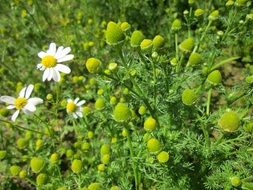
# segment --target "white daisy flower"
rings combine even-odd
[[[74,118],[83,117],[82,111],[82,107],[81,106],[87,101],[83,100],[79,101],[79,98],[76,98],[74,101],[70,99],[67,100],[67,104],[66,109],[68,114],[72,114]]]
[[[26,114],[31,114],[31,113],[36,111],[36,105],[43,103],[43,100],[39,98],[35,97],[34,98],[30,98],[30,96],[32,92],[34,87],[33,85],[29,85],[28,87],[24,87],[19,93],[19,96],[20,97],[16,98],[9,96],[2,96],[0,97],[0,101],[9,104],[9,106],[7,106],[7,109],[16,109],[10,120],[15,121],[21,110]]]
[[[46,52],[42,51],[38,53],[38,55],[41,59],[41,63],[37,64],[37,69],[44,71],[42,79],[43,81],[47,80],[49,81],[53,79],[55,81],[60,81],[60,73],[58,72],[62,72],[66,74],[69,74],[71,71],[69,67],[60,63],[71,60],[75,57],[74,56],[73,54],[69,54],[71,50],[71,48],[69,47],[64,48],[63,46],[58,47],[58,50],[55,43],[51,43],[49,46],[49,48]]]

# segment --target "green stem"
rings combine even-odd
[[[208,92],[207,98],[206,109],[206,115],[209,115],[210,111],[211,95],[212,95],[212,88],[210,88]]]
[[[138,190],[139,188],[138,178],[137,169],[136,164],[135,166],[134,156],[132,143],[130,135],[128,135],[127,138],[129,148],[130,152],[130,156],[132,161],[131,161],[133,169],[135,181],[135,189]]]
[[[211,68],[211,72],[212,71],[218,68],[219,67],[220,67],[225,64],[227,63],[231,63],[231,62],[240,58],[241,57],[236,56],[234,57],[233,57],[223,60],[216,64]]]
[[[157,81],[156,69],[156,65],[155,61],[152,61],[153,71],[153,75],[154,89],[154,110],[156,110],[157,95],[157,89],[156,85]]]
[[[209,20],[208,24],[205,29],[198,43],[194,48],[193,52],[196,52],[198,50],[199,46],[203,40],[206,35],[207,31],[209,28],[212,22],[212,20]]]
[[[175,44],[176,58],[177,62],[178,61],[179,55],[178,42],[178,35],[179,34],[175,33]]]

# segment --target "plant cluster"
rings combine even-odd
[[[37,0],[11,1],[4,0],[0,8],[6,15],[1,15],[0,28],[1,43],[0,88],[0,189],[28,189],[65,190],[69,189],[90,190],[127,190],[208,189],[206,190],[233,189],[253,190],[253,119],[252,115],[253,53],[253,4],[252,0],[204,1],[191,0],[185,1],[158,1],[154,0],[134,1],[78,1],[62,0],[41,2]]]

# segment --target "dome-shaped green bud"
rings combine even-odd
[[[157,155],[158,162],[159,161],[161,163],[165,163],[169,160],[169,156],[168,152],[163,151],[161,152]]]
[[[103,144],[100,149],[101,156],[102,155],[109,154],[110,152],[110,145],[108,144]]]
[[[218,19],[219,15],[219,11],[217,10],[215,10],[212,12],[211,13],[208,17],[209,20],[213,21],[217,19]]]
[[[47,177],[47,175],[43,173],[39,174],[36,178],[36,183],[39,187],[40,186],[46,183]]]
[[[20,149],[24,149],[27,145],[27,140],[24,138],[19,138],[16,143],[19,150]]]
[[[72,161],[71,166],[71,170],[75,173],[80,173],[82,169],[83,165],[81,160],[76,159]]]
[[[178,62],[178,61],[175,57],[170,60],[170,64],[173,66],[176,66]]]
[[[108,23],[107,28],[105,34],[105,36],[107,44],[112,45],[116,45],[124,41],[125,37],[123,32],[121,28],[116,23],[111,21],[111,22]]]
[[[149,117],[145,120],[144,125],[144,129],[147,131],[153,131],[156,127],[157,123],[155,119],[153,117]]]
[[[241,6],[245,5],[248,1],[249,0],[236,0],[235,3],[236,6]]]
[[[82,145],[81,149],[85,151],[89,150],[91,146],[90,143],[86,142],[85,141]]]
[[[68,158],[72,158],[74,154],[74,153],[72,149],[68,149],[66,152],[66,157]]]
[[[53,153],[52,155],[51,153],[50,159],[50,163],[53,164],[57,163],[57,162],[59,159],[59,155],[57,153]]]
[[[39,150],[43,145],[43,140],[42,139],[38,139],[36,142],[36,150]]]
[[[118,186],[113,186],[109,189],[112,190],[120,190],[122,189]]]
[[[130,43],[132,47],[136,47],[140,46],[141,42],[143,41],[145,37],[141,31],[137,30],[133,32],[130,39]]]
[[[161,48],[164,44],[165,40],[164,39],[161,35],[156,35],[153,40],[153,46],[156,50],[157,49]]]
[[[192,54],[191,52],[191,54],[188,61],[188,65],[191,66],[197,65],[202,63],[202,56],[198,53],[193,52]]]
[[[19,173],[19,177],[23,179],[24,178],[27,176],[27,172],[25,170],[21,170]]]
[[[204,14],[205,11],[202,9],[199,8],[195,10],[194,13],[195,16],[198,17]]]
[[[105,107],[105,100],[102,98],[98,98],[95,103],[95,109],[100,110],[104,109]]]
[[[147,147],[150,153],[151,151],[152,153],[157,152],[161,149],[161,145],[159,141],[155,138],[150,138],[152,139],[148,140],[147,145]]]
[[[141,50],[146,51],[150,51],[151,50],[153,45],[153,41],[150,39],[145,39],[141,42],[140,46],[141,48]]]
[[[118,122],[123,122],[128,121],[131,117],[131,112],[128,106],[126,105],[128,104],[122,103],[118,103],[115,107],[113,113],[113,118]]]
[[[234,1],[232,0],[228,0],[225,5],[227,6],[231,6],[234,5]]]
[[[4,159],[7,153],[5,150],[0,150],[0,160]]]
[[[94,137],[94,132],[92,131],[88,131],[87,136],[90,140],[91,139]]]
[[[88,186],[88,190],[102,190],[102,185],[99,183],[92,183]]]
[[[126,31],[130,29],[131,27],[131,26],[128,22],[124,22],[122,23],[121,23],[120,27],[122,31]]]
[[[8,109],[4,108],[3,108],[1,109],[0,110],[0,115],[4,117],[7,117],[9,115],[10,111]]]
[[[189,5],[190,4],[192,4],[196,1],[194,0],[188,0]]]
[[[110,161],[110,155],[109,154],[105,154],[101,156],[101,162],[104,164],[108,164]]]
[[[100,70],[101,65],[101,61],[99,59],[93,58],[89,58],[86,62],[86,67],[88,71],[88,72],[93,73],[98,73]]]
[[[39,173],[43,168],[45,163],[43,159],[38,157],[33,157],[30,162],[30,166],[32,171],[35,173]]]
[[[84,106],[83,108],[83,112],[86,117],[91,111],[91,108],[88,106]]]
[[[196,101],[197,97],[197,96],[194,90],[188,88],[184,90],[182,94],[182,102],[186,105],[190,106],[191,105]]]
[[[123,137],[127,137],[129,134],[129,133],[127,129],[123,129],[122,131],[122,135]]]
[[[49,93],[48,95],[47,93],[46,99],[49,101],[53,99],[53,95]]]
[[[208,75],[207,79],[210,83],[215,85],[221,83],[222,79],[222,78],[221,74],[219,70],[215,70],[213,71]]]
[[[99,164],[97,167],[98,171],[102,171],[101,172],[105,170],[105,164]]]
[[[10,172],[12,176],[17,176],[19,173],[21,169],[19,166],[15,165],[14,165],[10,167]]]
[[[224,131],[228,132],[232,132],[236,131],[239,127],[240,119],[238,113],[237,113],[233,111],[229,111],[229,112],[224,113],[221,117],[218,122],[218,124]]]
[[[182,25],[181,20],[177,19],[175,19],[172,24],[171,30],[172,29],[173,31],[177,31],[180,30]]]
[[[111,71],[115,70],[117,68],[118,64],[113,62],[114,63],[109,63],[108,65],[108,69]]]
[[[190,37],[190,38],[185,39],[179,46],[180,50],[184,52],[189,52],[193,49],[194,45],[194,41],[193,38]]]
[[[144,115],[146,112],[146,107],[143,105],[141,105],[138,110],[138,112],[140,115]]]
[[[242,183],[239,177],[235,176],[234,176],[230,178],[231,185],[235,187],[239,187],[241,184]]]
[[[110,104],[115,105],[117,102],[117,98],[114,96],[113,95],[110,99]]]

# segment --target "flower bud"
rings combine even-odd
[[[164,38],[160,35],[156,35],[153,40],[153,46],[155,49],[159,49],[160,48],[164,45],[164,40],[165,42]]]
[[[7,153],[5,150],[0,150],[0,160],[4,159]]]
[[[176,66],[178,62],[178,61],[175,57],[170,60],[170,64],[173,66]]]
[[[116,63],[109,63],[108,65],[108,69],[111,71],[115,70],[117,68],[118,64]]]
[[[110,160],[110,155],[109,154],[105,154],[101,156],[101,162],[104,164],[108,164]]]
[[[110,145],[108,144],[103,144],[100,149],[100,154],[103,155],[111,153],[110,152]]]
[[[89,58],[86,62],[86,67],[88,71],[88,72],[93,73],[98,73],[100,69],[101,65],[101,61],[99,59],[93,58]]]
[[[87,136],[90,140],[91,139],[94,137],[94,132],[92,131],[88,131]]]
[[[130,43],[132,47],[136,47],[140,46],[141,43],[145,37],[141,31],[139,31],[137,30],[133,32],[131,36]]]
[[[182,102],[186,105],[190,106],[191,105],[196,101],[197,97],[196,92],[195,94],[194,90],[188,88],[184,90],[182,94]]]
[[[141,105],[138,110],[138,112],[140,115],[144,115],[146,112],[146,107],[142,105]]]
[[[190,52],[192,49],[194,45],[194,41],[193,38],[190,37],[190,38],[185,39],[179,46],[180,50],[184,52]]]
[[[113,95],[110,99],[110,104],[115,105],[117,102],[117,98],[114,96]]]
[[[116,45],[124,41],[125,37],[121,28],[114,22],[109,22],[107,26],[107,29],[105,33],[105,36],[107,44],[112,45]]]
[[[84,106],[83,108],[83,112],[86,117],[91,111],[91,108],[88,106]]]
[[[229,112],[224,113],[221,117],[218,122],[218,124],[224,131],[228,132],[232,132],[236,131],[239,127],[240,119],[238,113],[237,113],[233,111],[229,111]]]
[[[219,70],[215,70],[213,71],[208,75],[207,79],[210,83],[215,85],[221,83],[222,79],[222,78],[221,74]]]
[[[32,171],[35,173],[39,173],[43,168],[45,163],[44,164],[44,160],[38,157],[33,157],[30,162],[30,166]]]
[[[149,141],[148,139],[147,146],[147,147],[149,151],[150,152],[155,153],[153,152],[158,152],[161,148],[161,144],[160,143],[157,139],[153,138],[152,137]]]
[[[105,107],[105,100],[102,98],[98,98],[95,103],[95,109],[99,110],[103,110]]]
[[[241,185],[241,181],[239,177],[235,176],[234,176],[230,178],[231,185],[235,187],[239,187]]]
[[[149,39],[144,39],[141,43],[140,45],[141,49],[142,50],[147,52],[148,51],[152,49],[153,41]]]
[[[117,186],[113,186],[109,189],[112,190],[121,190],[121,188]]]
[[[92,183],[88,186],[88,190],[102,190],[102,185],[99,183]]]
[[[105,165],[104,164],[100,164],[97,166],[99,172],[100,171],[104,171],[105,169]]]
[[[15,165],[14,165],[10,167],[10,172],[12,176],[17,176],[19,173],[21,169],[19,166]]]
[[[219,16],[219,11],[218,10],[214,10],[208,17],[209,20],[212,21],[217,20]]]
[[[146,119],[144,123],[144,129],[147,131],[153,131],[156,127],[157,123],[155,119],[152,117],[150,117]]]
[[[74,160],[73,160],[71,165],[71,169],[74,173],[78,173],[77,174],[81,172],[82,168],[82,164],[83,165],[81,160],[76,159]]]
[[[126,31],[130,29],[131,27],[131,26],[128,22],[124,22],[122,23],[121,23],[120,27],[122,31]]]
[[[16,143],[17,143],[18,150],[19,149],[24,149],[27,145],[27,140],[24,138],[19,138]]]
[[[129,133],[127,129],[123,129],[122,131],[122,135],[123,137],[127,137],[129,134]]]
[[[197,18],[198,17],[204,14],[205,11],[202,9],[199,8],[195,10],[194,14]]]
[[[39,174],[36,178],[36,183],[39,187],[40,186],[46,183],[47,177],[47,175],[43,173]]]
[[[226,2],[226,6],[231,6],[235,3],[234,2],[233,0],[229,0]]]
[[[179,19],[175,19],[172,24],[171,30],[172,29],[173,31],[177,31],[181,29],[181,25],[182,25],[180,20]]]
[[[161,152],[157,155],[158,162],[159,161],[161,163],[166,163],[169,159],[169,154],[167,152],[163,151]]]
[[[128,104],[122,103],[118,103],[115,107],[113,113],[113,118],[118,122],[123,122],[128,121],[131,117],[131,112],[128,106],[126,105]]]
[[[27,176],[27,172],[25,170],[21,170],[19,173],[19,177],[23,179],[24,178]]]
[[[191,52],[191,54],[188,61],[188,65],[192,66],[197,65],[202,63],[202,56],[198,53],[193,52],[192,54]]]
[[[50,159],[50,163],[53,164],[57,163],[58,159],[59,159],[59,155],[57,153],[53,153],[52,155],[51,153]]]

